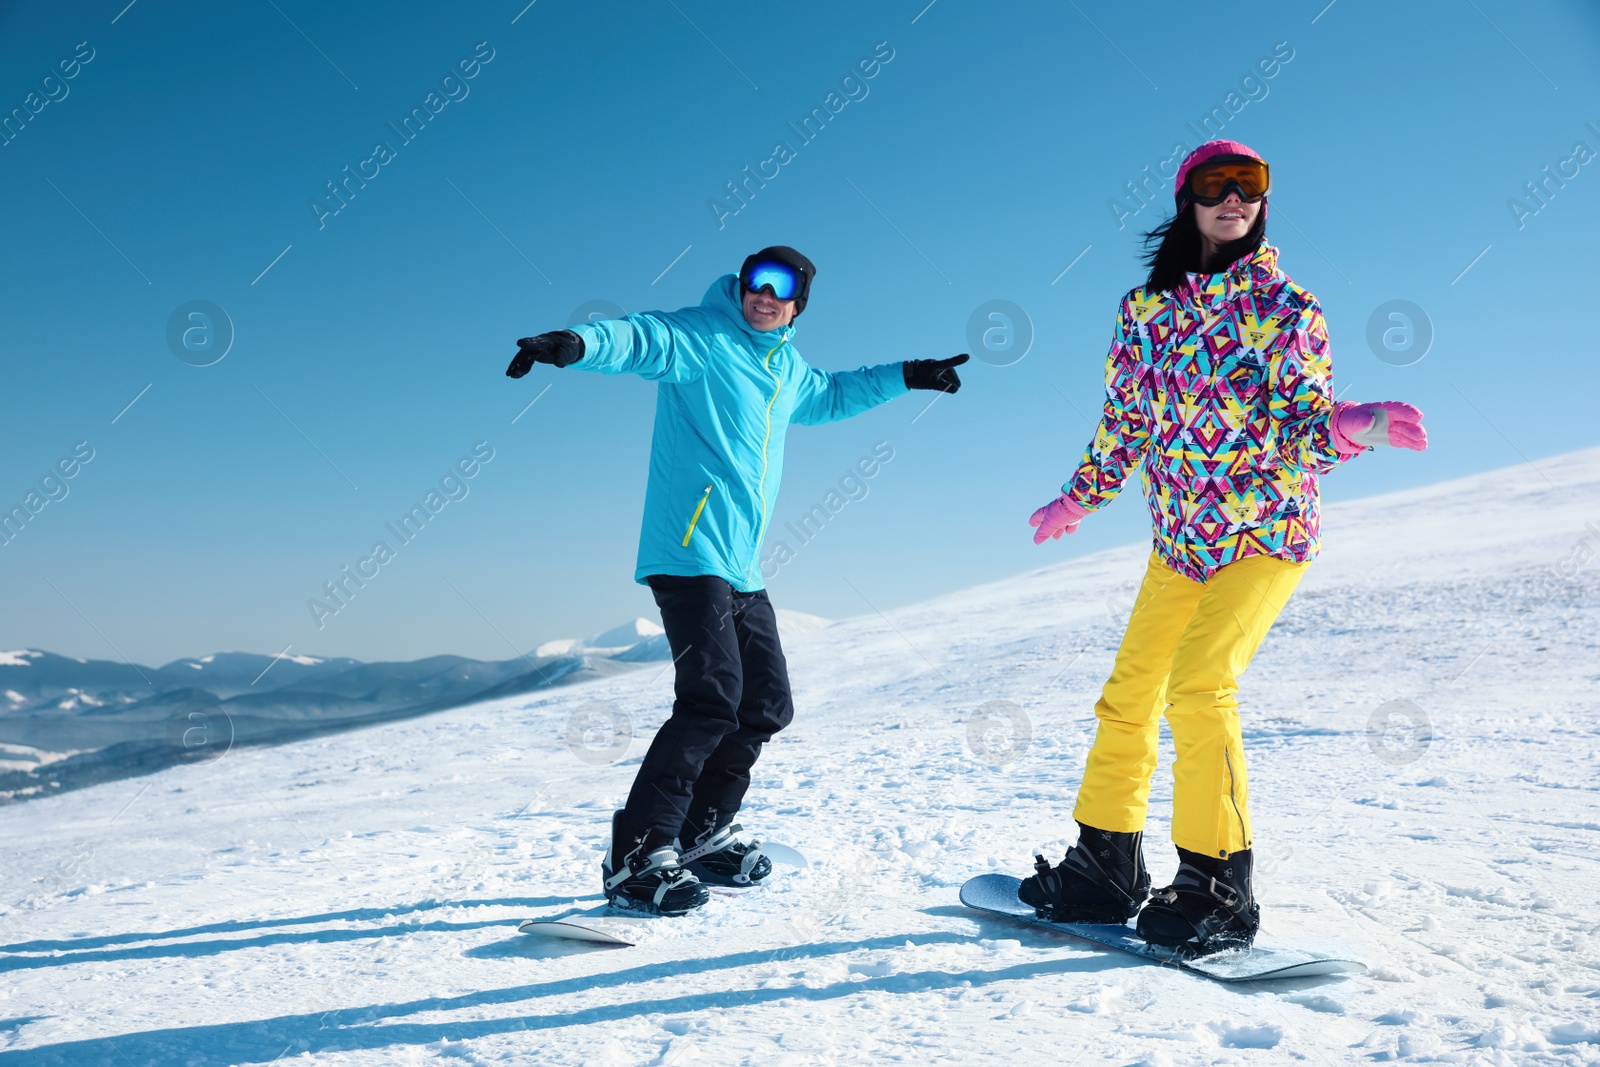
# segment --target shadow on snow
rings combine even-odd
[[[968,933],[944,932],[892,936],[736,953],[708,959],[663,961],[606,973],[442,997],[241,1022],[169,1028],[103,1038],[71,1041],[0,1055],[0,1062],[78,1067],[183,1062],[195,1065],[271,1059],[290,1049],[314,1054],[475,1039],[525,1031],[551,1030],[623,1020],[654,1014],[678,1014],[787,1000],[823,1001],[875,992],[893,994],[918,993],[1077,972],[1090,972],[1142,965],[1097,954],[1023,963],[991,970],[924,971],[836,982],[825,986],[733,989],[643,999],[548,1014],[522,1014],[464,1021],[380,1022],[425,1013],[460,1011],[677,979],[686,974],[835,956],[854,952],[974,941]]]
[[[525,897],[469,900],[433,900],[387,908],[365,908],[298,917],[222,922],[156,933],[131,933],[71,939],[22,942],[0,947],[3,953],[52,953],[48,955],[12,955],[0,958],[0,972],[82,963],[167,957],[202,957],[227,951],[292,943],[325,943],[417,932],[475,929],[506,924],[505,918],[472,922],[392,923],[388,925],[267,934],[251,938],[224,938],[211,941],[137,945],[133,943],[331,922],[366,923],[444,908],[468,908],[485,906],[535,909],[601,898],[599,894],[549,897]]]

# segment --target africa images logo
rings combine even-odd
[[[476,45],[472,56],[459,61],[456,68],[442,77],[438,90],[429,90],[420,105],[412,107],[401,119],[399,125],[391,122],[387,125],[398,135],[398,144],[385,140],[376,142],[369,157],[359,161],[354,168],[347,164],[341,170],[342,178],[325,181],[326,195],[308,201],[319,230],[325,229],[327,219],[339,215],[366,185],[382,173],[382,168],[397,159],[400,149],[410,144],[450,103],[464,101],[472,90],[469,84],[496,55],[495,49],[484,40]]]

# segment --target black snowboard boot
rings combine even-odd
[[[687,840],[690,846],[681,852],[680,862],[704,884],[744,888],[757,885],[772,872],[772,861],[761,851],[759,842],[740,840],[743,828],[729,816],[724,817],[713,807],[697,818],[693,814],[683,828],[681,840]]]
[[[633,836],[622,827],[623,811],[614,813],[612,841],[602,862],[603,889],[608,902],[615,908],[644,914],[670,916],[682,915],[706,903],[710,894],[693,873],[681,865],[675,842],[659,830]]]
[[[1251,945],[1259,926],[1259,908],[1253,898],[1251,873],[1253,852],[1244,849],[1222,860],[1179,848],[1180,866],[1171,885],[1154,893],[1137,918],[1137,935],[1152,944],[1170,947],[1192,957]]]
[[[1035,908],[1039,916],[1052,921],[1121,924],[1134,915],[1149,894],[1150,880],[1142,857],[1142,832],[1122,833],[1101,830],[1079,823],[1079,840],[1053,869],[1042,856],[1036,856],[1036,873],[1022,882],[1017,893],[1022,902]]]

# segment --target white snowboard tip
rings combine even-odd
[[[519,932],[528,935],[632,947],[638,943],[629,936],[635,936],[634,929],[635,924],[618,922],[604,917],[582,917],[566,920],[558,919],[544,920],[530,919],[521,923],[518,928]]]
[[[762,852],[768,856],[774,864],[782,864],[802,868],[810,866],[807,859],[797,850],[788,846],[775,843],[763,842],[760,846]]]

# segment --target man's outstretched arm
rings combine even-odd
[[[970,358],[964,354],[945,360],[917,360],[866,367],[853,371],[830,372],[808,367],[799,387],[799,393],[792,421],[804,425],[814,425],[847,418],[861,413],[913,389],[928,389],[955,393],[961,384],[955,368]]]
[[[559,368],[572,367],[579,370],[613,374],[632,373],[653,380],[665,379],[680,383],[696,379],[703,369],[693,350],[664,317],[653,314],[634,314],[621,319],[586,323],[569,330],[556,331],[518,340],[519,350],[506,372],[509,377],[520,378],[536,363],[546,363]]]

